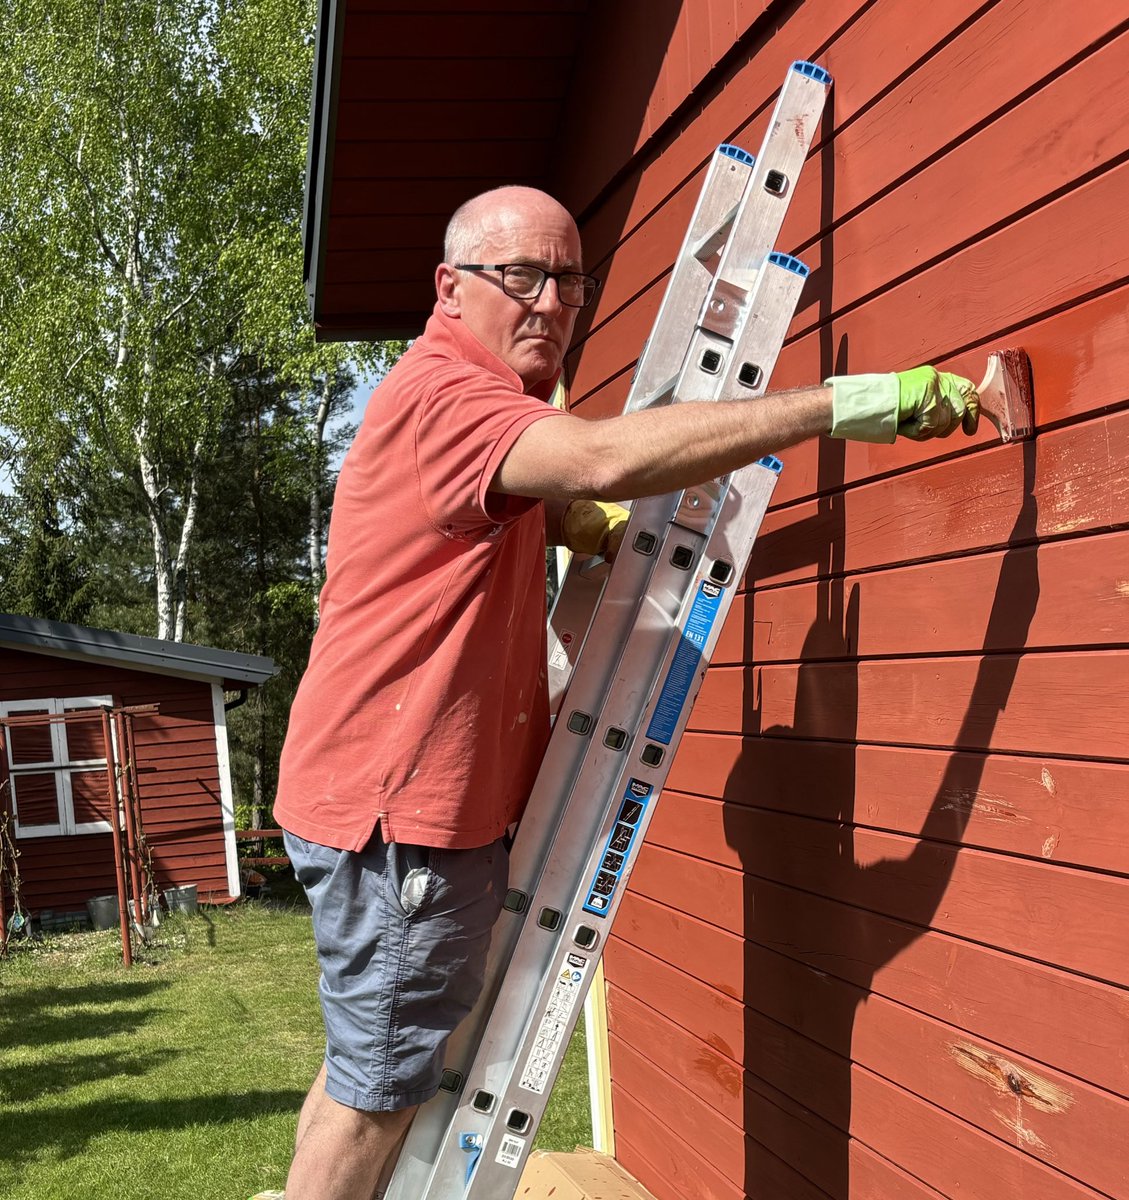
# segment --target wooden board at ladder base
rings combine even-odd
[[[514,1200],[587,1200],[655,1200],[652,1194],[640,1184],[615,1160],[594,1150],[579,1148],[573,1153],[536,1151],[528,1159]]]

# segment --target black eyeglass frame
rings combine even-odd
[[[516,263],[488,264],[456,263],[452,265],[458,270],[481,271],[499,271],[502,277],[501,281],[503,292],[512,298],[527,301],[534,301],[538,299],[548,279],[554,279],[561,302],[565,307],[583,308],[591,304],[602,281],[593,275],[573,270],[550,271],[535,264],[518,262]],[[515,295],[506,289],[506,270],[512,267],[519,267],[540,272],[542,276],[541,283],[532,295],[522,296]],[[589,297],[580,304],[573,304],[565,300],[561,291],[561,280],[564,276],[591,282],[592,288]]]

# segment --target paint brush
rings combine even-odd
[[[1034,432],[1032,375],[1029,358],[1022,349],[1003,349],[989,353],[986,375],[977,389],[980,400],[980,412],[991,420],[1005,442],[1018,440],[1029,436]]]

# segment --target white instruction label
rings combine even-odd
[[[548,659],[551,669],[560,670],[567,669],[569,660],[568,658],[569,650],[575,639],[575,635],[570,631],[563,629],[550,648]]]
[[[502,1139],[500,1148],[495,1161],[509,1168],[516,1168],[520,1163],[527,1139],[520,1138],[507,1133]]]
[[[562,1042],[573,1012],[584,991],[584,980],[590,961],[583,956],[569,951],[563,961],[535,1038],[534,1043],[520,1080],[520,1087],[539,1094],[544,1094],[553,1074],[553,1067],[560,1054]]]

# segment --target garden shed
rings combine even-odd
[[[133,719],[134,770],[145,845],[157,890],[195,886],[200,900],[222,904],[241,895],[225,713],[245,692],[270,680],[276,669],[269,658],[14,615],[0,615],[0,716],[15,722],[5,733],[0,778],[5,784],[2,804],[17,852],[22,904],[31,915],[59,925],[86,913],[86,900],[115,892],[115,857],[109,820],[105,744],[99,722],[58,719],[85,709],[128,706],[153,708]],[[56,717],[52,722],[20,723],[29,716]]]
[[[566,362],[570,407],[585,417],[619,412],[714,148],[727,141],[755,152],[789,63],[812,59],[834,76],[828,107],[778,245],[813,269],[772,381],[775,389],[929,362],[979,380],[990,348],[1024,346],[1034,364],[1036,437],[1004,446],[985,422],[975,439],[876,447],[819,440],[788,451],[773,503],[605,952],[611,1082],[601,1116],[603,1145],[661,1200],[1001,1200],[1129,1198],[1129,355],[1129,15],[1120,0],[945,0],[925,5],[899,0],[505,0],[487,5],[326,0],[321,4],[306,228],[308,288],[321,337],[388,337],[422,329],[446,219],[461,200],[500,183],[530,183],[553,192],[578,216],[588,268],[604,280]]]

